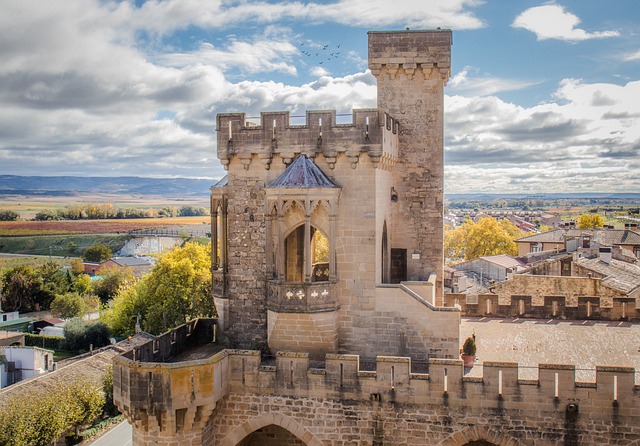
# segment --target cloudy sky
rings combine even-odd
[[[637,0],[506,1],[502,0],[332,0],[322,1],[194,0],[139,1],[42,0],[2,0],[0,10],[0,174],[220,178],[224,172],[216,157],[215,114],[239,110],[256,117],[261,110],[288,110],[299,116],[307,109],[333,109],[348,114],[352,108],[375,107],[375,81],[367,69],[367,30],[449,27],[454,33],[452,76],[446,88],[446,192],[640,192],[640,8]]]

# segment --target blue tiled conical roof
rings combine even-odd
[[[266,187],[271,188],[336,188],[340,187],[334,183],[316,166],[314,162],[309,159],[304,155],[300,155],[293,163],[287,167],[283,173]]]
[[[226,187],[228,184],[228,177],[226,174],[225,176],[215,183],[212,187],[215,188],[219,188]]]

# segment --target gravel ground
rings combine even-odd
[[[476,365],[469,374],[474,377],[482,374],[482,361],[501,361],[516,362],[520,364],[519,377],[523,379],[537,379],[537,365],[541,363],[560,364],[576,364],[576,381],[595,382],[595,366],[630,366],[636,369],[636,383],[640,385],[640,324],[620,322],[592,321],[569,321],[547,320],[478,318],[463,318],[461,322],[460,335],[461,346],[467,337],[475,333],[477,345],[477,360]]]

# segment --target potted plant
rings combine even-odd
[[[477,348],[476,343],[473,337],[468,337],[465,341],[463,345],[463,352],[461,357],[464,363],[464,368],[470,368],[474,365],[476,357],[476,352]]]

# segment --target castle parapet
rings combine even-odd
[[[380,31],[372,31],[368,33],[369,39],[369,67],[373,75],[377,77],[386,75],[393,79],[400,75],[404,75],[411,79],[418,75],[420,79],[441,79],[445,83],[450,74],[451,59],[450,50],[452,43],[452,31],[447,29],[432,30]]]
[[[261,113],[259,126],[248,122],[245,113],[229,113],[217,115],[217,136],[218,158],[226,169],[232,158],[236,155],[247,169],[254,158],[260,160],[267,170],[274,156],[279,156],[285,164],[289,164],[299,153],[311,157],[321,154],[333,170],[339,155],[344,154],[355,169],[361,153],[367,154],[376,166],[382,162],[386,165],[393,163],[397,159],[399,123],[396,119],[378,109],[359,109],[352,112],[352,124],[336,124],[336,110],[307,111],[305,125],[291,125],[289,111]]]
[[[228,398],[278,397],[282,402],[292,398],[303,398],[309,401],[341,401],[350,406],[410,407],[430,410],[445,407],[464,413],[468,417],[480,417],[488,411],[507,417],[530,412],[532,406],[540,416],[607,425],[624,426],[638,426],[639,417],[637,413],[640,386],[635,384],[635,370],[630,367],[596,367],[594,382],[576,382],[574,365],[540,364],[537,370],[537,379],[520,379],[518,375],[519,365],[513,362],[484,362],[481,376],[465,377],[462,361],[457,359],[430,359],[428,373],[413,373],[410,357],[379,356],[374,363],[362,366],[358,355],[327,354],[324,362],[311,361],[308,353],[279,352],[273,362],[262,363],[260,352],[248,350],[224,350],[201,359],[192,359],[198,355],[187,355],[185,361],[153,362],[134,360],[131,353],[122,355],[114,360],[114,401],[134,427],[134,445],[150,445],[161,436],[168,445],[195,444],[214,444],[210,418],[218,405]],[[149,343],[150,350],[157,350],[160,345],[153,338]],[[182,326],[179,333],[186,335],[187,326]],[[171,334],[162,335],[171,342]]]

